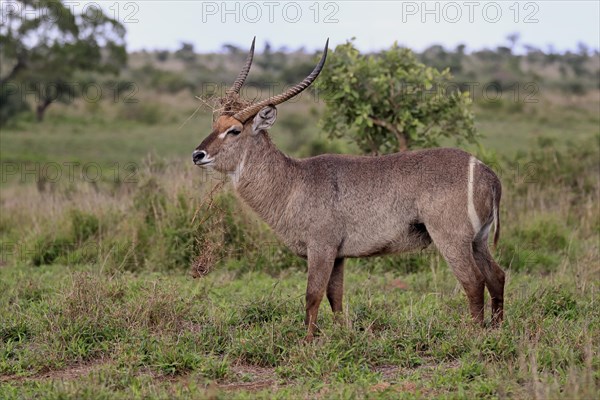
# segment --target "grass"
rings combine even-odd
[[[488,136],[477,155],[496,168],[503,181],[502,236],[496,257],[507,272],[506,321],[499,329],[481,329],[470,324],[464,293],[440,256],[433,249],[420,254],[349,261],[347,269],[343,321],[334,321],[325,301],[321,308],[318,340],[303,345],[305,263],[281,246],[269,230],[225,189],[212,193],[219,177],[202,174],[188,162],[190,152],[208,132],[209,116],[203,114],[177,130],[196,105],[188,102],[169,108],[168,99],[157,98],[166,112],[158,121],[145,119],[150,109],[128,113],[108,107],[95,116],[78,109],[52,109],[43,126],[23,119],[0,132],[3,175],[0,199],[0,398],[344,398],[597,398],[600,387],[599,236],[598,179],[598,115],[583,106],[563,109],[556,103],[542,116],[529,111],[479,109],[480,130]],[[110,172],[103,180],[67,179],[21,179],[20,171],[4,179],[12,162],[18,166],[63,161],[95,162]],[[311,129],[304,129],[302,140],[291,133],[299,117],[282,114],[276,141],[293,154],[352,149],[344,142],[326,143]],[[134,180],[114,179],[110,165],[116,163],[135,162]]]
[[[229,386],[255,383],[270,381],[268,390],[234,392],[240,398],[312,394],[355,395],[373,394],[395,396],[494,397],[500,394],[527,399],[539,392],[551,397],[561,394],[589,398],[597,391],[599,359],[593,344],[600,340],[597,287],[584,264],[572,273],[553,274],[545,277],[523,273],[509,274],[506,323],[498,330],[480,329],[469,324],[464,296],[446,266],[432,258],[431,270],[401,276],[392,272],[368,271],[363,260],[352,264],[348,272],[344,323],[335,323],[323,304],[319,339],[312,345],[301,344],[304,311],[301,294],[306,281],[303,271],[287,271],[276,277],[255,271],[239,274],[219,270],[197,281],[180,274],[107,274],[92,266],[6,267],[2,269],[0,373],[4,376],[0,396],[15,399],[18,393],[32,396],[50,391],[54,396],[95,397],[99,394],[124,398],[152,396],[163,397],[179,391],[189,397],[208,396],[211,391],[223,395]],[[404,290],[389,283],[402,278]],[[87,366],[83,373],[73,372],[73,366]],[[59,372],[51,379],[43,378],[50,370]],[[583,286],[577,276],[584,278],[589,285]]]

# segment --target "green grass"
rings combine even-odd
[[[556,273],[544,277],[522,273],[508,275],[506,323],[498,330],[481,329],[469,323],[464,296],[445,264],[432,261],[430,271],[404,275],[365,268],[369,261],[357,261],[348,268],[344,323],[334,322],[326,304],[321,305],[320,335],[314,344],[302,344],[304,271],[287,271],[278,277],[256,272],[237,274],[218,270],[197,281],[180,274],[160,274],[102,273],[94,266],[6,267],[0,270],[1,288],[0,374],[3,378],[0,398],[48,394],[71,397],[166,397],[179,391],[189,397],[209,395],[212,391],[224,395],[227,385],[240,385],[234,394],[241,398],[315,394],[324,391],[332,395],[364,395],[382,387],[381,396],[495,397],[501,394],[519,398],[530,398],[536,389],[554,397],[559,387],[567,395],[589,398],[598,388],[600,360],[593,344],[600,340],[600,318],[597,287],[583,266],[574,273]],[[259,370],[270,382],[268,390],[250,393],[242,388],[257,381],[252,368]],[[401,278],[408,289],[402,290],[388,283]],[[72,366],[90,366],[79,374]],[[58,371],[53,378],[43,378],[48,371]]]
[[[168,121],[153,125],[147,125],[132,121],[115,120],[77,116],[63,116],[50,114],[42,125],[32,121],[25,122],[16,129],[2,128],[2,148],[0,152],[3,162],[65,162],[98,163],[106,166],[116,162],[124,163],[129,162],[140,163],[147,155],[152,153],[171,158],[188,156],[210,130],[210,115],[205,114],[179,129],[186,117],[182,117],[180,121]]]
[[[553,140],[561,147],[568,143],[577,143],[583,141],[599,132],[598,127],[600,123],[600,115],[592,112],[567,110],[557,105],[537,104],[528,111],[511,114],[503,112],[485,110],[477,114],[477,130],[485,136],[481,142],[486,148],[495,150],[500,154],[509,156],[529,149],[538,146],[540,138]]]

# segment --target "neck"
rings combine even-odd
[[[232,179],[235,188],[242,199],[266,222],[275,230],[285,209],[293,187],[293,180],[289,178],[297,174],[295,161],[288,157],[275,147],[266,133],[262,132],[256,137],[250,139],[251,144],[247,147],[236,170],[236,174]]]

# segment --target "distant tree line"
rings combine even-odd
[[[517,82],[535,81],[548,87],[572,94],[582,94],[588,91],[600,88],[600,55],[597,49],[591,50],[581,42],[576,50],[562,53],[557,52],[551,47],[545,50],[528,44],[521,44],[519,35],[515,33],[508,36],[506,45],[500,45],[495,48],[467,51],[466,45],[461,44],[450,50],[440,45],[432,45],[420,53],[415,52],[417,59],[424,64],[440,71],[448,69],[456,83],[482,82],[493,83],[501,89],[513,86]],[[177,51],[161,50],[146,54],[146,65],[137,71],[132,71],[133,75],[142,79],[144,83],[166,92],[177,92],[184,89],[199,90],[203,82],[224,82],[237,73],[236,69],[245,56],[247,50],[230,44],[224,45],[221,53],[207,54],[199,54],[195,52],[193,43],[184,42]],[[272,82],[292,84],[302,79],[311,68],[316,55],[301,49],[291,51],[285,48],[274,50],[267,41],[262,52],[256,51],[254,67],[248,79],[251,85],[267,87]],[[169,69],[169,60],[186,63],[185,74]]]

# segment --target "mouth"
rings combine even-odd
[[[194,164],[200,167],[205,167],[210,166],[213,162],[213,160],[211,159],[207,160],[195,161]]]

